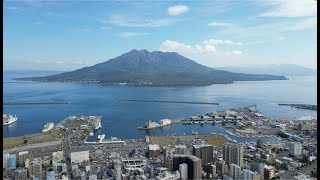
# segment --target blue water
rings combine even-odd
[[[316,111],[297,109],[285,106],[278,106],[278,103],[297,103],[316,104],[317,95],[316,90],[317,77],[313,76],[297,77],[289,77],[291,80],[283,81],[245,82],[237,82],[232,84],[214,85],[203,87],[132,87],[128,86],[75,84],[76,83],[36,82],[14,81],[12,78],[33,76],[38,75],[48,75],[48,73],[28,72],[4,72],[4,102],[19,101],[63,101],[70,104],[32,105],[6,105],[3,107],[4,113],[11,114],[16,114],[19,118],[18,122],[7,127],[3,127],[4,137],[8,137],[21,136],[26,134],[39,133],[45,124],[50,121],[57,123],[68,116],[91,115],[99,115],[103,116],[102,123],[102,128],[99,133],[105,133],[106,137],[115,136],[121,138],[143,138],[146,134],[153,135],[189,134],[193,131],[197,131],[200,134],[207,134],[212,132],[216,132],[220,133],[219,125],[214,126],[207,124],[203,126],[199,125],[175,125],[166,128],[150,131],[136,130],[138,126],[144,125],[146,120],[150,119],[158,121],[163,118],[171,118],[188,117],[212,111],[225,110],[232,108],[256,104],[258,109],[264,114],[273,118],[288,119],[304,116],[312,116],[317,118]],[[121,99],[169,100],[184,101],[193,101],[216,102],[221,104],[217,105],[181,104],[157,103],[147,103],[119,101]]]

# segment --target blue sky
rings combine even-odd
[[[150,51],[175,51],[202,64],[210,67],[229,66],[238,66],[254,64],[297,64],[307,67],[316,68],[317,60],[316,41],[317,9],[317,2],[313,0],[274,0],[264,1],[256,0],[230,1],[226,0],[196,1],[85,1],[29,1],[4,1],[4,69],[45,70],[71,70],[100,63],[134,49],[146,49]]]

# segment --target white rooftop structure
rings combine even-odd
[[[154,150],[152,151],[159,150],[160,150],[160,148],[158,144],[149,144],[148,148],[149,146],[149,150]]]

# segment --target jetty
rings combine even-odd
[[[130,99],[126,99],[124,100],[118,100],[121,101],[138,102],[149,102],[164,103],[177,103],[192,104],[199,104],[214,105],[219,105],[219,103],[209,102],[195,102],[181,101],[177,101],[161,100],[140,100]]]

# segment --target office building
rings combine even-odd
[[[230,171],[228,172],[230,172],[229,176],[235,180],[239,180],[242,179],[241,174],[241,167],[235,164],[231,164],[230,167]]]
[[[149,144],[148,147],[148,156],[149,158],[158,157],[160,154],[160,148],[158,144]]]
[[[196,156],[188,155],[173,155],[173,171],[179,170],[179,165],[185,163],[188,165],[188,179],[201,179],[202,173],[202,164],[201,159],[197,158]]]
[[[294,156],[298,156],[302,154],[302,144],[298,142],[293,142],[289,143],[289,155]]]
[[[184,163],[180,164],[179,163],[179,168],[180,178],[184,180],[187,180],[188,178],[188,164]]]
[[[231,164],[235,164],[241,167],[243,167],[243,147],[239,145],[231,144],[224,144],[223,149],[223,159],[228,166],[230,167]]]
[[[244,169],[243,172],[243,180],[260,180],[260,174],[258,172],[254,172],[247,169]]]
[[[203,165],[209,163],[213,161],[213,146],[211,145],[193,145],[193,155],[197,157],[202,160],[202,163]]]
[[[79,151],[77,152],[71,152],[70,157],[71,155],[71,163],[81,163],[85,161],[89,161],[89,151]]]

